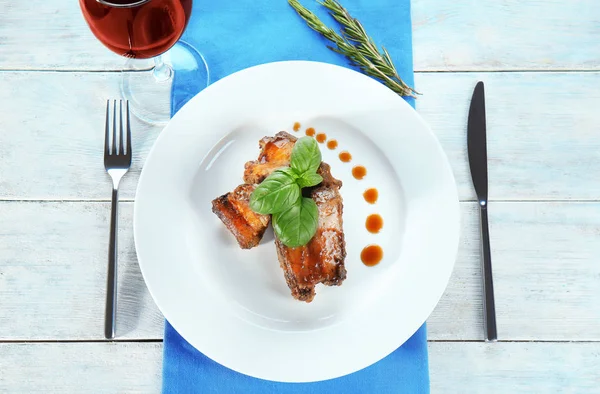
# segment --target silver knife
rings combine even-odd
[[[484,85],[481,81],[476,84],[473,94],[468,119],[467,139],[470,170],[480,209],[481,223],[482,257],[484,328],[485,342],[497,341],[497,332],[495,307],[492,272],[490,241],[488,219],[488,183],[487,162],[486,123],[485,104]]]

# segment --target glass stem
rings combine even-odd
[[[154,62],[153,75],[155,79],[158,83],[163,83],[169,81],[172,77],[173,71],[170,65],[164,63],[163,60],[162,55],[154,57]]]

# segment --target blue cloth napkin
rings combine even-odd
[[[212,82],[244,68],[273,61],[292,60],[313,60],[350,67],[342,56],[327,49],[325,40],[308,28],[285,0],[195,0],[193,13],[183,39],[202,52],[208,63]],[[296,384],[272,382],[254,378],[235,372],[213,361],[187,343],[170,324],[166,321],[164,341],[163,378],[163,394],[186,393],[258,393],[262,394],[311,393],[399,393],[414,394],[429,393],[429,380],[426,329],[425,324],[402,346],[383,360],[356,373],[339,378],[320,382]],[[367,31],[377,43],[388,49],[401,76],[409,85],[413,85],[412,46],[412,30],[409,0],[342,0],[343,5],[362,22]],[[172,90],[172,114],[176,112],[194,95],[193,83],[183,75],[176,75]],[[337,29],[337,25],[324,9],[311,0],[303,0],[303,4],[311,9],[329,25]]]

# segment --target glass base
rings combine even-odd
[[[128,71],[122,73],[121,87],[123,98],[129,101],[131,112],[138,118],[147,123],[159,125],[164,125],[170,120],[172,107],[177,109],[203,89],[209,85],[209,72],[207,64],[202,54],[185,42],[179,41],[168,51],[155,60],[155,67],[150,71]],[[131,70],[134,59],[128,61],[125,70]],[[172,92],[173,80],[177,80],[177,90]]]

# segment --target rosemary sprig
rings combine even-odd
[[[401,79],[386,49],[382,47],[381,53],[360,22],[351,16],[347,10],[336,0],[318,0],[319,4],[327,8],[332,16],[342,25],[341,35],[325,25],[315,14],[300,4],[298,0],[288,0],[288,2],[306,22],[310,28],[319,33],[335,45],[328,48],[346,57],[352,65],[358,67],[363,73],[380,81],[393,91],[402,96],[414,97],[418,93]]]

